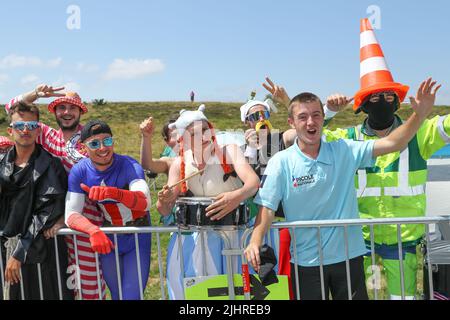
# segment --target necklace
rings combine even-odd
[[[395,121],[394,121],[390,127],[386,129],[384,130],[386,130],[384,134],[385,135],[380,135],[377,130],[373,130],[378,137],[381,138],[388,136],[390,134],[394,127]]]

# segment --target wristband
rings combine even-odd
[[[324,110],[324,117],[326,120],[329,119],[333,118],[338,112],[332,111],[329,109],[328,108],[326,104],[325,104],[323,108]]]

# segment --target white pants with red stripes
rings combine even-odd
[[[100,265],[100,260],[95,258],[95,254],[91,247],[88,236],[80,235],[76,235],[76,243],[74,248],[74,236],[66,236],[66,241],[69,253],[69,267],[67,272],[71,274],[67,284],[70,289],[74,289],[76,293],[76,298],[86,300],[95,300],[99,299],[99,292],[101,292],[101,299],[105,299],[105,293],[106,285],[102,273]],[[101,212],[94,202],[87,199],[83,211],[83,215],[91,222],[98,226],[101,226],[103,222],[103,216]]]

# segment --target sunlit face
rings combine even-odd
[[[98,167],[105,169],[109,167],[112,163],[113,159],[114,148],[113,139],[111,142],[112,136],[107,133],[101,133],[88,138],[83,143],[85,146],[89,157],[92,162]]]
[[[190,145],[188,146],[195,152],[201,152],[207,149],[212,143],[212,134],[206,121],[196,121],[188,126],[184,134],[184,140],[185,142],[189,141]]]
[[[41,131],[40,127],[32,126],[38,121],[36,115],[30,112],[17,112],[12,115],[10,127],[8,129],[9,134],[17,145],[25,148],[34,146],[37,138]],[[23,128],[15,128],[15,125],[19,123],[24,123]]]
[[[81,115],[81,110],[78,106],[71,104],[67,103],[63,103],[55,106],[55,114],[56,120],[59,126],[63,130],[72,130],[76,129],[79,124]]]
[[[300,146],[315,146],[320,147],[321,137],[324,119],[323,111],[319,101],[314,101],[305,103],[293,102],[292,115],[288,120],[289,124],[296,130]]]
[[[178,142],[177,141],[178,138],[177,131],[176,129],[169,129],[168,134],[168,138],[169,139],[165,140],[166,144],[171,148],[174,149]]]

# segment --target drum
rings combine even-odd
[[[220,220],[212,220],[206,216],[206,208],[213,203],[213,199],[208,197],[179,197],[176,201],[176,208],[175,217],[178,225],[182,227],[193,226],[238,226],[247,224],[249,220],[249,213],[245,204],[241,204],[235,209]]]

